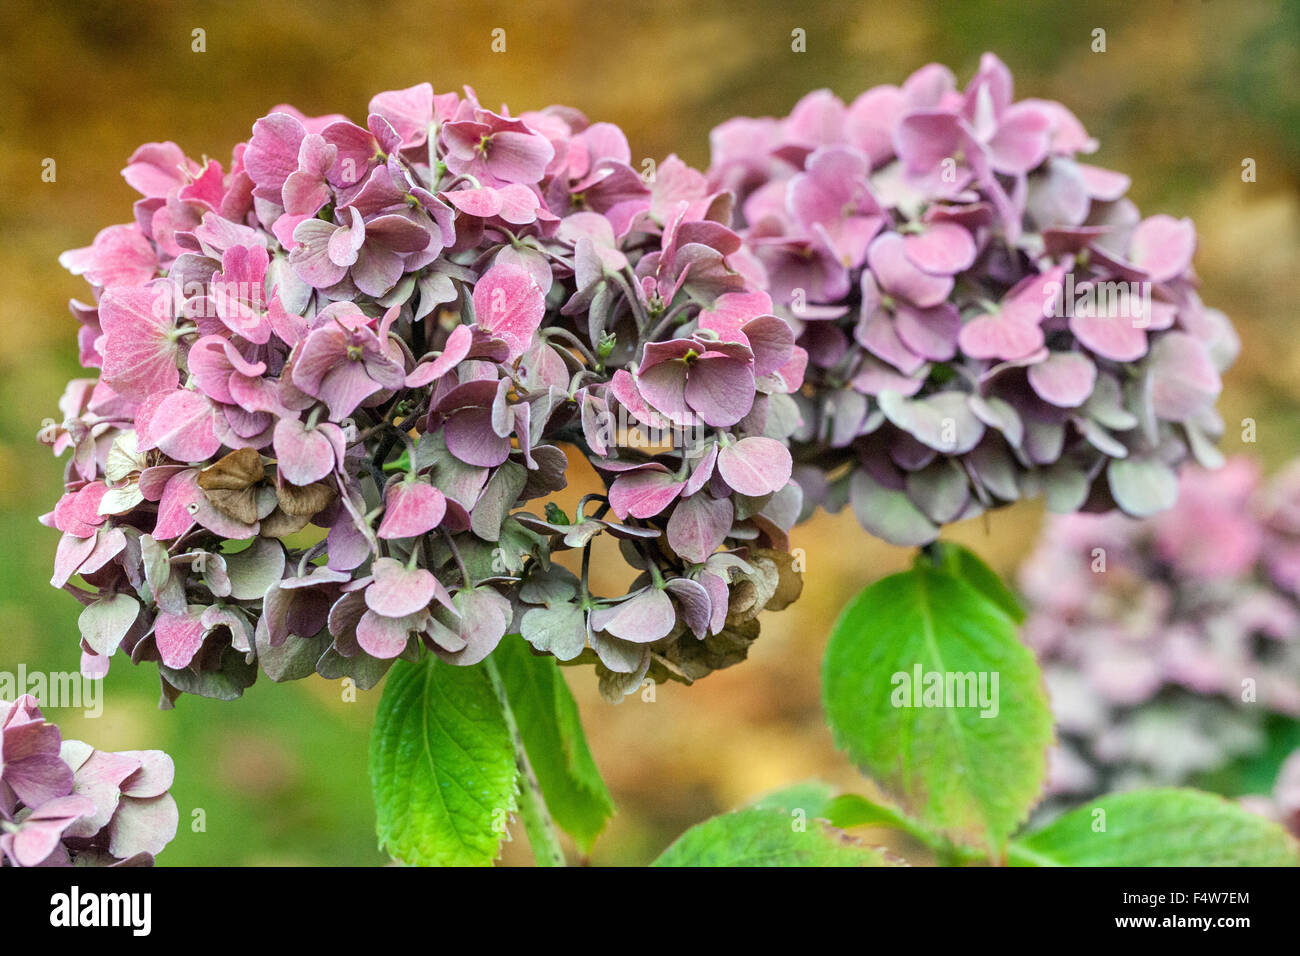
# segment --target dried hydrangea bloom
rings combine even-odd
[[[785,441],[800,421],[794,398],[808,357],[738,257],[729,197],[673,156],[643,180],[622,131],[561,106],[515,116],[424,84],[374,97],[364,124],[280,107],[258,120],[227,166],[190,160],[171,142],[140,147],[123,173],[140,194],[132,224],[113,227],[61,261],[92,284],[93,304],[75,302],[83,364],[98,376],[72,382],[42,439],[70,456],[64,495],[44,521],[61,532],[52,583],[80,599],[84,673],[103,675],[115,653],[159,664],[166,705],[182,692],[234,698],[262,671],[277,681],[318,673],[373,686],[395,658],[431,652],[456,665],[478,663],[510,632],[563,661],[592,661],[613,700],[651,676],[689,681],[744,657],[762,609],[784,607],[799,591],[785,536],[803,506]],[[586,572],[594,538],[616,539],[636,578],[625,595],[593,595]],[[566,485],[570,454],[588,458],[606,485],[569,516],[547,499]],[[552,560],[569,550],[580,552],[569,572]]]
[[[170,756],[160,751],[105,752],[80,741],[63,739],[57,726],[45,720],[34,698],[26,694],[14,702],[0,701],[0,866],[151,866],[155,857],[177,833],[178,809],[169,791],[175,770]]]
[[[1261,746],[1262,723],[1269,713],[1300,718],[1300,580],[1293,573],[1300,550],[1300,471],[1295,467],[1263,486],[1255,463],[1236,457],[1215,472],[1191,468],[1182,474],[1178,504],[1153,518],[1138,522],[1118,514],[1060,516],[1048,521],[1036,549],[1023,565],[1018,579],[1030,612],[1022,633],[1041,658],[1059,726],[1060,744],[1052,758],[1051,788],[1057,793],[1093,793],[1139,782],[1180,783]]]
[[[944,524],[1040,492],[1054,512],[1121,510],[1138,517],[1172,505],[1178,465],[1190,456],[1213,465],[1221,423],[1213,410],[1222,372],[1238,347],[1226,317],[1201,303],[1191,265],[1196,236],[1191,222],[1160,214],[1144,218],[1126,196],[1128,177],[1081,160],[1098,147],[1064,105],[1036,99],[1014,100],[1011,73],[994,55],[986,54],[975,77],[960,91],[948,69],[932,63],[897,86],[872,87],[847,105],[825,89],[807,95],[785,119],[733,118],[712,131],[711,184],[736,191],[742,210],[745,270],[757,274],[808,356],[806,387],[798,399],[803,421],[792,446],[807,511],[818,504],[837,510],[848,502],[867,530],[899,545],[929,543]]]

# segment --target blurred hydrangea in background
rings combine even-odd
[[[1271,718],[1300,716],[1300,461],[1265,482],[1255,461],[1239,455],[1217,470],[1189,469],[1181,479],[1177,506],[1144,522],[1117,515],[1063,515],[1047,521],[1035,550],[1022,564],[1018,581],[1030,612],[1021,633],[1043,662],[1061,741],[1052,756],[1049,789],[1057,797],[1073,799],[1138,785],[1187,783],[1265,748]],[[1294,813],[1295,759],[1282,774],[1278,799]]]

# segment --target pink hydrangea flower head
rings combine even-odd
[[[1018,581],[1029,611],[1023,635],[1041,658],[1060,729],[1060,742],[1051,760],[1050,789],[1059,795],[1087,795],[1125,784],[1182,784],[1262,747],[1268,715],[1300,716],[1300,587],[1285,573],[1300,552],[1300,527],[1288,519],[1300,503],[1294,467],[1265,483],[1254,460],[1237,456],[1215,471],[1189,467],[1180,476],[1178,501],[1171,509],[1141,521],[1120,514],[1055,516],[1045,526],[1035,550],[1022,565]]]
[[[62,263],[91,282],[91,304],[74,303],[87,378],[71,384],[42,440],[72,456],[62,496],[44,521],[61,532],[52,582],[81,600],[82,670],[102,676],[115,656],[159,667],[166,707],[181,693],[236,697],[261,673],[277,682],[317,673],[373,686],[396,658],[431,653],[460,666],[480,662],[507,633],[521,633],[540,652],[592,661],[611,700],[635,689],[645,674],[687,682],[743,658],[764,607],[781,608],[799,589],[786,538],[802,501],[786,446],[808,357],[774,307],[730,222],[732,198],[673,156],[653,184],[642,180],[623,132],[561,106],[517,115],[482,108],[473,92],[438,94],[423,84],[374,96],[363,123],[280,106],[255,121],[227,167],[190,161],[176,144],[149,144],[131,158],[125,176],[144,196],[133,224],[109,228]],[[853,258],[883,215],[868,193],[835,178],[849,157],[831,151],[816,167],[801,214]],[[598,535],[611,536],[636,574],[626,593],[604,596],[551,561],[563,551],[590,549]],[[566,515],[550,497],[565,488],[572,454],[592,462],[603,486]],[[43,833],[61,825],[68,809],[54,808]]]
[[[807,512],[817,504],[850,504],[866,529],[897,544],[933,541],[942,525],[1038,493],[1055,512],[1120,510],[1139,517],[1171,506],[1182,461],[1214,464],[1221,423],[1213,410],[1222,372],[1236,355],[1236,339],[1226,317],[1201,302],[1191,265],[1197,238],[1191,221],[1161,214],[1142,219],[1127,197],[1128,177],[1081,160],[1099,147],[1065,105],[1015,97],[1011,72],[989,53],[964,90],[947,68],[931,63],[899,85],[873,86],[847,105],[826,89],[810,93],[783,119],[734,118],[713,131],[709,186],[736,192],[745,248],[733,254],[772,297],[772,311],[789,324],[803,360],[805,387],[795,398],[802,422],[791,437]]]

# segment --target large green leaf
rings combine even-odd
[[[1281,826],[1249,812],[1220,796],[1187,789],[1160,789],[1109,795],[1061,816],[1043,828],[1013,841],[1009,849],[1009,863],[1020,866],[1294,866],[1300,864],[1298,845]]]
[[[430,656],[417,664],[399,660],[388,675],[371,735],[370,766],[380,845],[397,859],[410,864],[444,866],[489,865],[497,855],[509,813],[516,808],[516,766],[512,742],[500,706],[484,668],[447,665]]]
[[[835,788],[828,783],[813,779],[790,785],[768,793],[747,804],[743,809],[775,809],[788,811],[799,809],[804,811],[810,816],[828,819],[827,808],[835,798]]]
[[[894,865],[894,861],[879,849],[862,843],[821,820],[773,807],[757,807],[721,815],[691,828],[669,847],[652,865],[658,867],[873,867]]]
[[[540,785],[547,808],[555,822],[572,837],[585,854],[614,812],[614,803],[598,771],[587,744],[577,706],[553,656],[533,656],[526,641],[516,636],[507,636],[493,653],[528,757]]]
[[[827,821],[837,828],[846,829],[859,826],[872,826],[903,830],[913,829],[915,825],[895,809],[852,793],[835,795],[835,788],[829,784],[818,780],[807,780],[770,793],[750,803],[748,809],[779,809],[788,812],[801,809],[810,817],[816,817]]]
[[[1018,599],[995,572],[970,550],[953,542],[941,542],[939,548],[942,566],[951,574],[964,580],[1005,612],[1016,624],[1023,623],[1025,612]]]
[[[984,844],[998,857],[1007,838],[1023,820],[1041,790],[1051,735],[1051,718],[1041,676],[1031,653],[1017,639],[1013,620],[998,599],[988,597],[989,583],[983,577],[974,585],[959,576],[967,562],[942,561],[939,567],[923,554],[909,571],[880,580],[855,597],[836,623],[823,661],[823,700],[837,743],[909,813],[926,827],[962,842]]]

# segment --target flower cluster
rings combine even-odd
[[[171,758],[161,751],[102,752],[81,741],[63,739],[57,726],[44,720],[35,698],[25,694],[15,702],[0,701],[0,866],[147,866],[177,833],[178,809],[169,791],[175,770]]]
[[[1144,522],[1116,514],[1059,516],[1048,522],[1035,552],[1023,564],[1019,580],[1029,608],[1023,638],[1041,657],[1062,741],[1053,758],[1052,789],[1062,793],[1097,792],[1137,781],[1180,782],[1258,748],[1265,717],[1270,713],[1300,718],[1300,464],[1262,486],[1257,466],[1248,458],[1233,458],[1220,470],[1187,469],[1182,476],[1177,506]]]
[[[805,508],[850,506],[868,531],[899,544],[932,541],[942,524],[1040,492],[1055,512],[1112,510],[1144,517],[1174,503],[1177,466],[1189,456],[1208,463],[1222,425],[1213,411],[1222,371],[1235,355],[1236,339],[1224,315],[1201,304],[1191,263],[1196,241],[1193,223],[1161,214],[1143,218],[1126,195],[1129,177],[1079,160],[1098,146],[1066,106],[1039,99],[1014,100],[1010,71],[988,53],[964,91],[942,65],[926,65],[899,86],[874,86],[847,105],[826,89],[808,94],[785,119],[732,118],[712,131],[711,185],[736,192],[743,215],[745,267],[760,279],[808,355],[807,385],[799,400],[803,423],[794,435],[795,476],[805,492]]]
[[[318,673],[373,686],[395,658],[430,651],[452,664],[478,663],[510,632],[563,661],[593,661],[612,700],[652,677],[689,681],[743,658],[762,610],[784,607],[800,590],[785,536],[803,506],[785,441],[800,422],[792,394],[801,386],[806,355],[759,285],[740,266],[729,197],[675,157],[636,170],[623,132],[561,106],[515,116],[425,84],[373,97],[364,125],[280,106],[256,122],[227,165],[191,160],[172,142],[141,146],[122,173],[140,197],[132,223],[110,227],[60,261],[93,286],[93,302],[74,301],[83,365],[99,375],[72,381],[41,437],[59,453],[71,451],[64,495],[44,521],[61,532],[53,581],[82,601],[82,673],[102,676],[115,652],[160,665],[165,705],[181,693],[236,697],[262,670],[275,681]],[[590,593],[587,570],[594,541],[608,535],[638,575],[627,593],[609,598]],[[589,459],[606,485],[569,516],[548,498],[566,486],[567,449]],[[565,550],[577,551],[571,570],[552,560]]]

